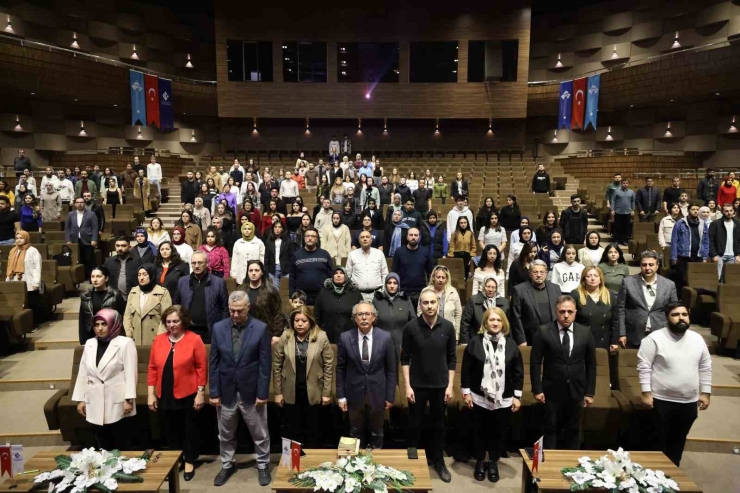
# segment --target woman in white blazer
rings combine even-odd
[[[242,237],[235,242],[233,246],[232,260],[230,266],[230,277],[236,279],[237,285],[241,285],[245,280],[247,273],[247,265],[250,260],[258,260],[264,263],[265,255],[265,246],[262,240],[256,237],[256,228],[253,223],[247,221],[242,225],[241,230]]]
[[[124,419],[136,415],[136,394],[138,375],[138,364],[137,353],[134,341],[122,335],[122,317],[115,310],[107,308],[99,311],[93,318],[93,329],[96,336],[86,341],[72,398],[78,402],[77,410],[90,424],[94,425],[94,433],[98,448],[126,450],[130,449],[130,432]]]

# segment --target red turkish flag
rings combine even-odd
[[[0,479],[5,475],[6,471],[12,479],[12,470],[11,451],[10,446],[0,446]]]
[[[301,444],[298,442],[292,441],[291,447],[292,451],[291,460],[291,470],[296,469],[299,473],[300,471]]]
[[[573,80],[573,94],[572,105],[571,128],[574,129],[578,128],[580,129],[584,129],[584,114],[586,102],[586,95],[587,79],[584,78]]]
[[[157,128],[161,128],[160,117],[158,83],[158,78],[153,75],[145,74],[145,91],[146,105],[147,125],[156,125]]]

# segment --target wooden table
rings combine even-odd
[[[414,486],[404,487],[404,491],[419,492],[426,492],[433,490],[425,453],[422,449],[418,450],[418,459],[414,460],[407,459],[407,449],[384,449],[373,451],[373,461],[386,466],[411,472],[415,478]],[[270,487],[277,492],[289,492],[293,493],[304,492],[313,492],[313,488],[305,488],[294,485],[287,481],[295,475],[296,471],[291,471],[286,468],[277,467]],[[337,451],[324,449],[317,450],[309,449],[304,451],[306,455],[301,458],[301,472],[316,467],[325,462],[333,462],[337,460]]]
[[[179,493],[180,489],[179,480],[179,459],[181,455],[181,451],[155,451],[152,455],[145,470],[136,473],[144,478],[144,482],[138,483],[119,483],[117,491],[148,492],[158,492],[164,481],[169,477],[169,493]],[[62,454],[56,452],[41,452],[25,463],[25,471],[38,470],[40,472],[17,476],[14,482],[6,477],[4,481],[0,486],[0,492],[11,492],[18,493],[31,491],[35,486],[37,490],[46,492],[48,487],[39,488],[33,481],[38,474],[56,469],[55,457]],[[122,451],[121,455],[127,458],[133,458],[142,456],[144,451]],[[11,490],[13,484],[18,485]]]
[[[578,459],[585,456],[595,460],[607,454],[606,451],[572,450],[545,450],[545,462],[539,465],[538,473],[531,473],[532,462],[523,449],[519,449],[524,461],[522,477],[522,492],[528,492],[531,488],[533,476],[538,479],[537,486],[539,492],[555,492],[570,491],[571,480],[563,475],[560,470],[565,467],[575,467],[579,465]],[[647,469],[660,470],[677,482],[681,493],[702,493],[701,489],[682,471],[677,467],[661,452],[639,451],[630,453],[631,460],[638,463]]]

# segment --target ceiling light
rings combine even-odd
[[[114,104],[113,107],[117,107],[117,104]]]
[[[366,93],[365,96],[366,99],[370,99],[371,96],[370,93]]]
[[[612,59],[614,59],[618,58],[617,50],[617,46],[615,45],[614,44],[613,52],[611,56]]]
[[[612,141],[614,140],[612,135],[611,134],[611,126],[609,126],[607,131],[607,135],[605,139],[607,141]]]
[[[557,130],[554,130],[552,141],[555,142],[559,141],[558,140],[557,135]]]
[[[191,137],[190,141],[192,142],[196,142],[195,132],[193,128],[191,135]]]
[[[738,132],[738,129],[736,127],[736,116],[733,116],[729,130],[730,133],[734,133]]]
[[[387,124],[387,118],[384,118],[384,129],[383,133],[386,134],[388,133]]]
[[[666,130],[664,134],[664,137],[673,137],[671,130],[671,122],[669,121],[666,126]]]
[[[76,48],[78,49],[80,48],[77,40],[77,36],[76,32],[73,32],[73,41],[71,45],[72,48]]]
[[[22,127],[20,123],[19,115],[16,115],[16,122],[15,131],[22,131]]]
[[[138,139],[142,139],[143,138],[142,135],[141,128],[139,125],[138,129],[138,133],[136,138]]]
[[[717,96],[720,96],[720,93],[718,92],[714,94]]]
[[[33,96],[35,95],[35,92],[33,92],[29,93]]]
[[[136,47],[137,46],[133,45],[133,52],[131,56],[132,59],[134,59],[138,60],[139,58],[137,52]]]
[[[193,65],[191,61],[191,56],[189,52],[187,55],[187,62],[185,65],[186,68],[193,68]]]
[[[79,135],[82,136],[87,136],[84,126],[84,121],[80,121],[80,128]]]
[[[8,16],[7,19],[7,25],[5,29],[5,31],[10,33],[14,33],[14,31],[12,27],[11,22],[10,16]]]
[[[561,55],[559,52],[557,62],[555,66],[556,68],[560,68],[564,66],[563,65],[561,61]]]
[[[257,128],[257,117],[253,117],[253,132],[251,133],[258,133]]]
[[[487,135],[492,136],[494,135],[494,133],[492,129],[492,118],[489,118],[489,122],[488,128]]]
[[[310,120],[309,118],[306,118],[306,127],[305,134],[310,134],[309,126]]]
[[[630,106],[630,108],[634,108],[634,104],[630,104],[629,108]]]
[[[440,133],[439,126],[439,119],[438,117],[435,121],[435,135],[439,134]]]
[[[680,48],[681,46],[679,42],[679,34],[678,30],[675,34],[674,42],[673,43],[671,49],[673,49]]]

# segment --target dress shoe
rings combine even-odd
[[[500,478],[499,473],[498,467],[498,463],[496,462],[491,461],[488,470],[488,480],[491,482],[498,482]]]
[[[475,466],[474,474],[474,478],[478,481],[484,481],[486,475],[486,471],[488,467],[488,465],[485,461],[481,460],[477,460]]]
[[[193,478],[195,474],[195,470],[194,465],[191,465],[192,469],[189,473],[186,469],[183,474],[183,477],[185,481],[191,481]],[[184,466],[184,469],[188,467],[186,466],[188,465]]]
[[[258,476],[258,478],[260,486],[268,486],[271,482],[271,475],[269,470],[270,469],[266,467],[264,468],[258,469],[259,478]]]
[[[236,468],[233,466],[227,469],[223,468],[221,470],[214,479],[214,486],[221,486],[225,484],[229,480],[230,476],[236,472]]]
[[[450,483],[452,478],[451,479],[451,475],[444,462],[439,462],[434,465],[434,468],[438,475],[441,480],[446,483]]]

